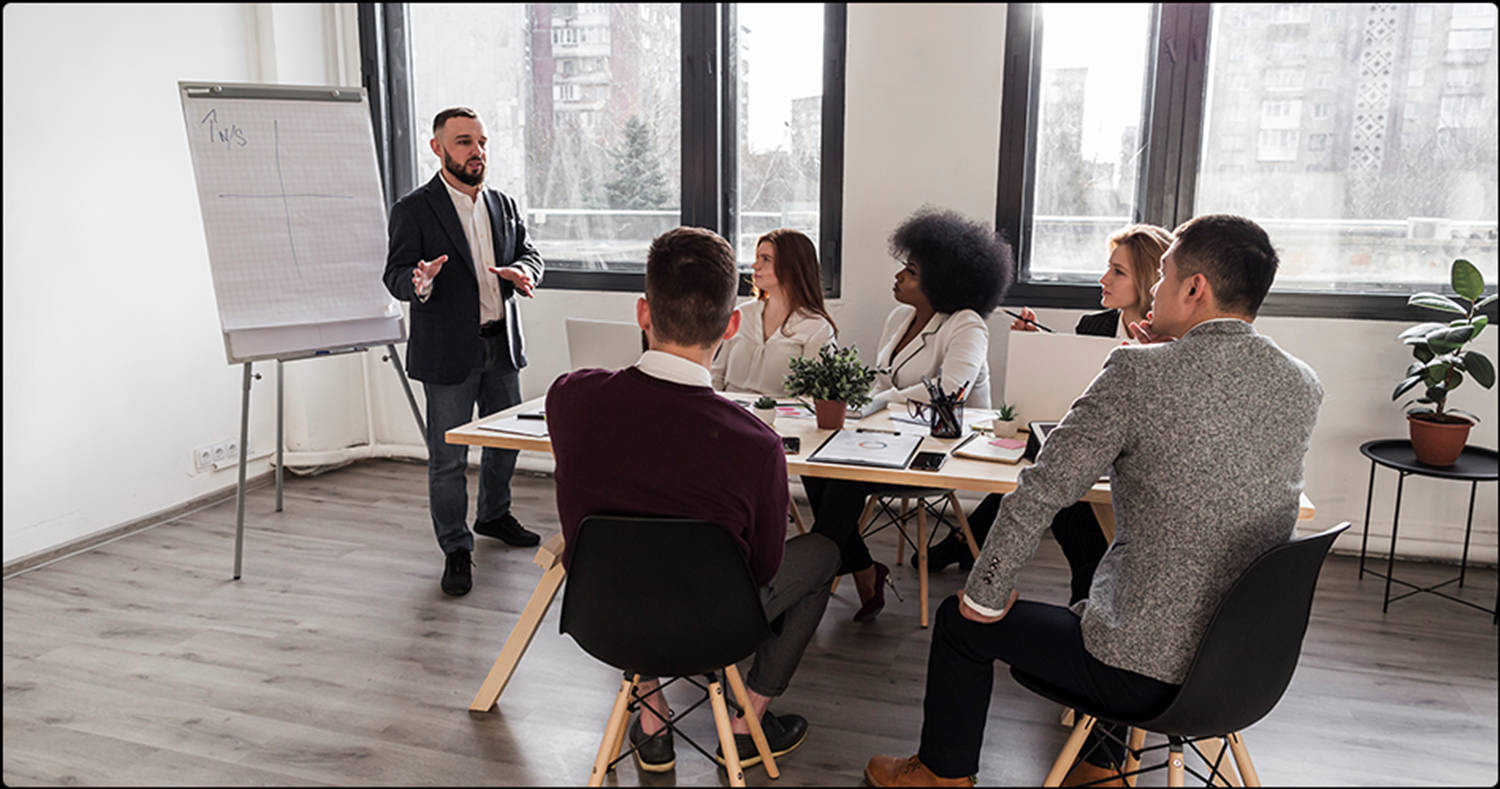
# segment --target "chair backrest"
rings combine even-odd
[[[1265,716],[1278,702],[1289,683],[1297,664],[1320,568],[1333,540],[1350,525],[1347,521],[1316,535],[1293,539],[1266,551],[1242,573],[1220,604],[1205,633],[1179,693],[1165,711],[1140,725],[1149,731],[1182,736],[1221,735],[1242,730]]]
[[[646,675],[683,676],[717,671],[748,656],[771,634],[757,588],[745,558],[726,529],[706,521],[641,517],[590,516],[583,519],[573,542],[559,629],[568,634],[590,655],[616,668]]]

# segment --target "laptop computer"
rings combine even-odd
[[[595,368],[616,370],[633,365],[638,361],[643,351],[642,332],[636,323],[567,318],[565,328],[572,370]]]
[[[1019,422],[1060,421],[1100,371],[1109,353],[1122,344],[1122,339],[1080,335],[1011,331],[1007,352],[1004,403],[1017,406]]]

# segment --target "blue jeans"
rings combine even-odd
[[[504,349],[505,337],[485,338],[485,365],[472,370],[463,382],[455,384],[423,383],[427,402],[427,445],[429,453],[429,503],[432,521],[439,546],[446,555],[460,549],[473,551],[473,536],[467,525],[467,487],[466,471],[469,446],[446,443],[444,432],[473,420],[476,402],[482,417],[521,403],[519,372],[511,367]],[[511,501],[510,482],[518,454],[515,450],[484,448],[481,456],[480,481],[476,515],[479,521],[495,520],[509,512]]]

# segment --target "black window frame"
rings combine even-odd
[[[731,3],[681,3],[682,114],[682,225],[705,227],[731,239],[738,208],[736,126],[738,75],[736,5]],[[359,3],[358,10],[363,85],[369,93],[379,163],[388,207],[414,187],[417,169],[411,76],[411,53],[405,4]],[[841,294],[841,267],[847,6],[843,3],[824,4],[823,98],[822,102],[819,257],[825,296],[836,299]],[[645,273],[562,270],[550,268],[541,285],[542,289],[643,292]],[[741,294],[748,293],[748,283],[741,283]]]
[[[1136,182],[1136,197],[1131,220],[1173,228],[1192,217],[1205,113],[1211,10],[1208,3],[1157,3],[1152,6],[1141,125],[1144,150]],[[1031,280],[1030,255],[1040,70],[1041,19],[1033,3],[1012,3],[1007,6],[996,224],[1013,245],[1019,271],[1003,303],[1008,305],[1099,310],[1099,286],[1091,280]],[[1257,314],[1265,316],[1412,321],[1432,320],[1432,312],[1407,305],[1408,294],[1369,292],[1359,282],[1338,283],[1333,292],[1275,288],[1268,294]],[[1432,291],[1454,295],[1447,281],[1412,284],[1411,291]]]

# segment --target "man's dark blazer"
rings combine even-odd
[[[393,205],[388,226],[389,247],[383,280],[394,297],[411,303],[411,328],[407,356],[407,375],[416,380],[438,384],[456,384],[485,361],[479,329],[480,302],[476,272],[469,245],[441,172]],[[480,190],[488,206],[497,267],[518,266],[529,272],[535,285],[540,283],[544,266],[541,256],[528,239],[524,222],[513,199],[492,188]],[[500,284],[509,360],[516,371],[527,365],[514,285],[502,277]],[[448,257],[435,279],[427,302],[417,299],[411,273],[419,261],[431,261],[444,254]]]
[[[1110,337],[1117,336],[1120,312],[1117,308],[1104,311],[1086,314],[1080,317],[1075,328],[1075,334]]]

